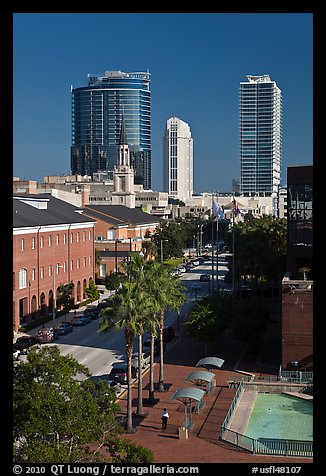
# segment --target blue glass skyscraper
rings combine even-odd
[[[134,167],[136,184],[143,184],[145,189],[151,189],[151,105],[150,72],[139,72],[127,73],[119,71],[106,71],[104,76],[88,75],[88,86],[76,88],[71,88],[72,100],[72,135],[71,158],[71,174],[91,175],[95,172],[107,170],[109,178],[113,178],[113,168],[117,165],[118,149],[122,118],[123,114],[130,153],[130,165]]]
[[[241,169],[240,192],[251,196],[256,195],[277,197],[280,183],[281,161],[282,106],[281,91],[268,75],[254,76],[248,75],[248,82],[240,82],[240,165]]]

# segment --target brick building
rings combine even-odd
[[[136,208],[132,208],[122,205],[88,205],[83,207],[83,215],[96,220],[95,231],[95,248],[99,253],[101,264],[97,271],[98,277],[103,278],[112,271],[120,271],[120,263],[126,260],[132,251],[140,252],[142,248],[142,243],[144,239],[148,238],[154,234],[159,223],[159,219]]]
[[[54,290],[62,284],[74,283],[74,303],[82,302],[86,297],[84,289],[95,276],[94,239],[95,220],[81,214],[81,210],[48,194],[36,195],[27,195],[14,195],[13,200],[13,328],[16,332],[23,324],[36,322],[42,318],[53,314],[56,307],[57,293],[54,300]]]
[[[293,166],[287,168],[287,228],[288,232],[287,243],[287,272],[282,284],[282,365],[283,369],[313,370],[313,165]]]

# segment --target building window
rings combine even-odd
[[[31,248],[34,249],[35,249],[35,237],[32,237]]]
[[[64,233],[63,236],[63,243],[66,244],[66,233]]]
[[[89,264],[91,267],[92,263],[92,256],[89,256]]]
[[[60,241],[60,238],[58,233],[56,236],[56,245],[59,245]]]
[[[44,267],[43,265],[40,269],[40,278],[43,279],[44,277]]]
[[[48,276],[51,277],[52,275],[52,265],[49,265],[48,268]]]
[[[73,260],[71,260],[70,263],[70,270],[73,270]]]
[[[89,240],[93,239],[92,238],[92,235],[90,230],[89,232]]]
[[[70,236],[70,243],[73,243],[73,234],[71,231]]]
[[[24,268],[19,271],[19,289],[23,289],[27,287],[27,270]]]
[[[80,269],[80,258],[77,258],[77,268]]]
[[[36,270],[34,267],[32,270],[32,280],[35,281],[36,275]]]
[[[66,272],[66,261],[64,261],[63,266],[63,271]]]
[[[86,241],[86,231],[83,231],[83,241]]]
[[[21,251],[25,251],[24,250],[25,241],[23,237],[21,240]]]
[[[87,265],[87,259],[88,258],[84,257],[84,267],[88,266]]]
[[[77,232],[77,237],[76,238],[78,243],[80,240],[80,234],[81,233]]]
[[[44,246],[44,238],[42,235],[40,238],[40,248],[43,248]]]

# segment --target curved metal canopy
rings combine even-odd
[[[171,399],[180,400],[185,404],[189,403],[191,400],[195,400],[199,402],[200,402],[205,394],[205,391],[202,390],[197,388],[191,387],[186,387],[188,388],[183,388],[176,391],[171,398]]]
[[[210,382],[214,379],[214,374],[211,372],[201,370],[193,372],[187,376],[185,380],[190,381],[194,381],[199,380],[203,381]]]
[[[210,369],[212,369],[221,368],[224,362],[224,360],[219,358],[213,357],[207,357],[202,359],[197,362],[196,367],[203,367],[209,370]]]

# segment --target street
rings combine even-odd
[[[57,345],[62,355],[71,355],[80,363],[86,366],[93,375],[98,375],[109,374],[113,362],[125,361],[124,330],[111,330],[104,334],[99,333],[99,322],[101,317],[84,326],[75,326],[73,331],[68,334],[60,336],[54,343],[41,345]],[[180,276],[181,283],[186,288],[187,300],[180,311],[181,317],[187,313],[193,300],[200,299],[209,294],[212,281],[200,282],[199,278],[201,274],[211,274],[212,270],[212,265],[211,261],[206,261],[205,263],[195,267]],[[174,327],[176,331],[176,336],[171,342],[167,344],[167,350],[174,345],[178,338],[178,313],[175,311],[166,311],[165,316],[165,325],[169,325]],[[224,276],[227,270],[226,261],[223,255],[218,256],[219,262],[218,271],[219,278],[218,283],[220,288],[225,287]],[[55,326],[64,321],[66,316],[60,316],[55,321]],[[72,320],[75,311],[70,311],[66,318],[67,322]],[[102,287],[103,293],[101,296],[101,300],[108,296],[109,292]],[[41,327],[41,326],[27,333],[30,335],[35,335]],[[134,343],[134,352],[138,351],[138,342],[136,337]],[[77,315],[82,314],[85,306],[77,310]],[[46,327],[54,327],[53,321],[47,323]],[[20,359],[24,359],[27,357],[21,356]]]

